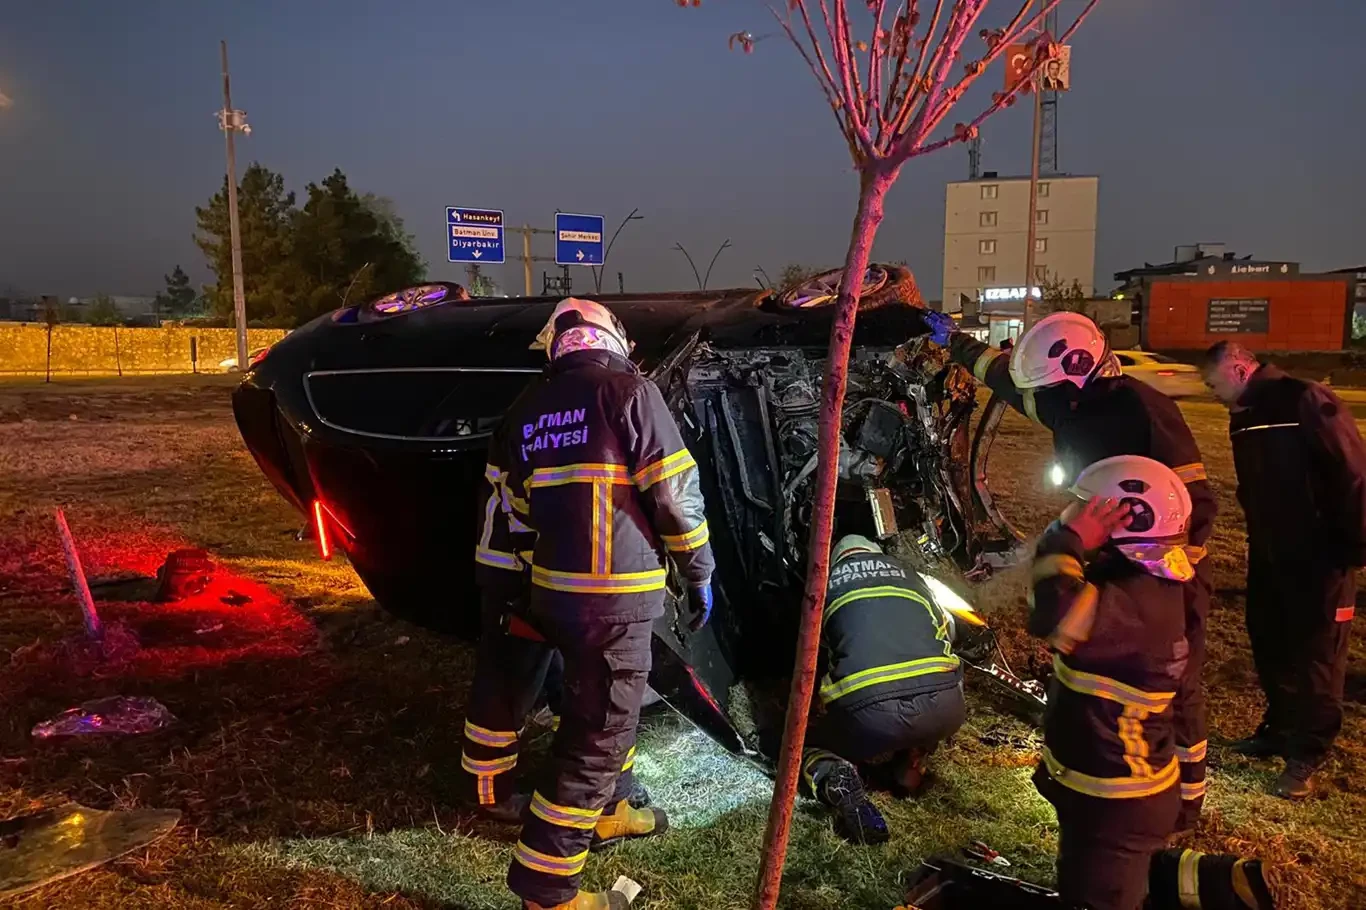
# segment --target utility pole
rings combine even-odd
[[[1033,294],[1036,251],[1037,212],[1036,212],[1040,165],[1040,142],[1042,111],[1042,84],[1041,71],[1037,66],[1031,79],[1034,104],[1033,112],[1032,157],[1027,222],[1027,237],[1024,314],[1023,331],[1028,332],[1035,322],[1036,310]]]
[[[233,108],[230,95],[230,81],[226,40],[220,42],[224,105],[218,116],[220,125],[225,135],[227,166],[227,191],[234,301],[234,313],[236,332],[238,370],[246,371],[248,357],[247,328],[236,179],[234,133],[239,132],[250,136],[250,127],[247,123],[245,112]]]
[[[554,257],[536,256],[532,255],[531,239],[533,234],[554,234],[555,230],[533,228],[525,224],[521,228],[515,229],[522,234],[523,250],[521,258],[524,274],[524,296],[529,297],[533,296],[532,286],[533,276],[533,262],[554,262]]]

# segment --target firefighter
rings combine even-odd
[[[1100,910],[1139,910],[1147,893],[1150,861],[1164,846],[1181,809],[1180,774],[1174,739],[1172,703],[1188,662],[1183,586],[1195,576],[1186,535],[1192,504],[1184,483],[1171,469],[1149,458],[1119,455],[1096,462],[1081,472],[1070,491],[1078,499],[1042,535],[1035,554],[1029,632],[1047,640],[1054,654],[1041,761],[1033,777],[1038,790],[1056,809],[1059,823],[1058,888],[1063,904]]]
[[[697,469],[657,386],[639,373],[628,357],[631,345],[618,318],[597,302],[569,298],[558,304],[534,346],[544,346],[551,360],[543,381],[530,387],[511,407],[503,420],[507,428],[490,447],[490,470],[502,475],[512,515],[536,532],[531,568],[530,616],[536,627],[564,657],[565,700],[552,747],[550,780],[534,792],[507,880],[526,908],[625,908],[626,896],[616,891],[589,893],[577,889],[589,851],[631,838],[661,834],[668,820],[660,809],[638,809],[630,805],[636,728],[651,661],[651,626],[665,611],[666,557],[671,557],[688,591],[677,608],[684,623],[696,631],[710,618],[713,561]]]
[[[1192,434],[1176,404],[1146,384],[1123,375],[1101,330],[1083,314],[1057,313],[1044,317],[1020,337],[1008,355],[955,330],[956,323],[946,314],[925,311],[931,339],[948,347],[950,356],[1014,408],[1052,432],[1056,462],[1051,471],[1053,483],[1061,487],[1084,468],[1106,457],[1139,454],[1171,467],[1183,481],[1192,500],[1190,539],[1197,577],[1185,589],[1186,636],[1190,649],[1186,678],[1181,681],[1174,704],[1177,751],[1181,769],[1182,810],[1174,831],[1192,830],[1198,820],[1206,790],[1206,718],[1201,673],[1205,657],[1206,622],[1212,586],[1212,566],[1203,549],[1212,533],[1218,505]]]
[[[855,762],[865,764],[890,756],[899,780],[919,782],[925,757],[963,725],[965,712],[960,661],[951,651],[950,621],[920,578],[884,554],[876,543],[855,534],[839,540],[832,553],[822,635],[828,670],[818,691],[826,712],[814,728],[804,757],[801,783],[804,794],[834,809],[836,834],[853,843],[882,843],[890,837],[884,819],[866,796]]]
[[[1267,700],[1266,714],[1254,733],[1234,746],[1250,756],[1283,755],[1287,764],[1274,789],[1282,798],[1299,799],[1311,794],[1313,774],[1325,760],[1340,729],[1349,633],[1356,597],[1355,569],[1366,563],[1366,451],[1349,407],[1322,385],[1289,377],[1273,366],[1260,364],[1249,351],[1226,341],[1210,348],[1204,373],[1208,386],[1231,410],[1230,433],[1238,484],[1238,497],[1245,513],[1249,548],[1246,617],[1256,669]]]

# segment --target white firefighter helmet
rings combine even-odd
[[[859,552],[864,552],[874,554],[880,554],[884,552],[877,543],[861,535],[849,534],[841,538],[835,545],[832,552],[832,563],[838,561],[846,556]]]
[[[561,300],[555,307],[543,328],[529,348],[536,350],[545,350],[550,357],[553,342],[558,333],[556,326],[560,317],[567,313],[577,313],[580,319],[576,324],[586,324],[603,330],[609,333],[619,341],[624,351],[629,353],[633,346],[621,321],[609,308],[592,300],[571,297]]]
[[[1097,497],[1114,499],[1128,505],[1130,512],[1124,524],[1112,533],[1111,540],[1144,540],[1159,541],[1179,538],[1187,532],[1192,507],[1190,497],[1185,485],[1173,470],[1160,462],[1141,456],[1123,455],[1103,459],[1089,466],[1080,473],[1069,492],[1085,501]]]
[[[1037,389],[1067,381],[1082,388],[1108,357],[1108,346],[1104,335],[1092,320],[1080,313],[1062,312],[1048,315],[1035,324],[1019,338],[1010,353],[1009,372],[1014,385],[1020,389]]]

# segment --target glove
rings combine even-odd
[[[950,315],[940,312],[929,310],[923,310],[922,317],[928,329],[928,336],[930,340],[941,346],[947,346],[950,336],[957,331],[957,323]]]
[[[703,585],[690,587],[685,607],[688,627],[693,633],[699,631],[708,623],[714,602],[712,588],[709,582]]]
[[[1062,524],[1078,536],[1084,551],[1092,551],[1100,548],[1110,537],[1113,532],[1123,526],[1129,515],[1129,506],[1122,501],[1106,498],[1094,497],[1086,503],[1070,507],[1062,516]]]

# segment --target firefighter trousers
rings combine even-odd
[[[1207,748],[1206,705],[1202,676],[1206,650],[1206,625],[1212,589],[1212,562],[1207,558],[1196,565],[1196,577],[1184,587],[1186,636],[1189,647],[1186,671],[1172,704],[1176,753],[1180,764],[1182,809],[1175,830],[1186,830],[1194,827],[1200,816],[1206,790],[1206,758]]]
[[[557,714],[560,697],[558,675],[561,658],[551,645],[527,626],[520,633],[510,621],[523,613],[526,604],[496,589],[481,591],[482,630],[477,652],[475,673],[464,726],[461,766],[471,777],[478,804],[485,807],[505,800],[515,792],[514,770],[518,762],[520,737],[527,719],[544,699]]]
[[[507,878],[509,888],[524,900],[552,907],[575,897],[596,824],[606,807],[616,805],[632,793],[636,730],[651,663],[652,621],[620,622],[563,619],[552,616],[537,619],[538,627],[564,658],[564,699],[560,724],[552,743],[550,770],[534,794]]]
[[[1084,907],[1093,910],[1141,910],[1149,889],[1150,866],[1154,856],[1164,848],[1181,807],[1180,790],[1175,786],[1155,796],[1130,799],[1106,799],[1081,794],[1056,782],[1041,765],[1034,774],[1035,787],[1056,809],[1059,825],[1059,849],[1057,861],[1057,886],[1062,906]]]
[[[1344,689],[1350,627],[1355,607],[1356,587],[1355,570],[1314,564],[1312,559],[1279,560],[1254,553],[1249,560],[1246,620],[1257,673],[1268,703],[1264,723],[1271,733],[1285,738],[1284,756],[1289,761],[1317,768],[1323,763],[1342,726]]]
[[[814,726],[803,758],[801,789],[805,796],[827,803],[831,800],[820,783],[837,767],[849,765],[869,765],[910,750],[928,753],[962,727],[966,712],[963,690],[960,684],[946,689],[887,699],[845,710],[835,701]]]

